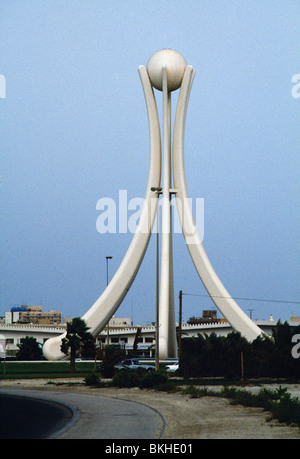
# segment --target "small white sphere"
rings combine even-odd
[[[172,50],[168,49],[164,49],[159,51],[152,55],[147,64],[147,69],[151,83],[157,90],[162,90],[162,71],[164,64],[167,68],[167,76],[168,90],[173,91],[177,89],[181,86],[182,80],[187,63],[183,56],[179,52]]]

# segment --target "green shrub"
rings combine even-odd
[[[111,346],[106,346],[106,347],[102,349],[99,353],[99,357],[102,361],[101,370],[101,375],[105,378],[112,378],[115,372],[115,365],[125,358],[125,354],[123,350],[117,349]]]
[[[211,396],[215,395],[214,391],[210,390],[209,390],[205,387],[197,387],[193,385],[189,385],[191,386],[187,386],[186,388],[182,390],[183,394],[191,396],[189,397],[192,398],[199,398],[207,396]]]
[[[100,379],[99,375],[94,373],[92,373],[86,377],[84,381],[85,385],[88,386],[93,386],[100,387],[104,385]]]
[[[122,370],[115,373],[112,380],[112,385],[119,387],[138,387],[142,389],[147,388],[156,388],[161,385],[161,387],[169,381],[168,377],[165,373],[161,372],[152,371],[146,372],[142,369],[138,369],[134,371],[126,370]]]
[[[280,400],[287,392],[287,388],[283,388],[282,386],[280,386],[274,390],[272,390],[264,388],[263,390],[264,394],[272,400]]]
[[[224,386],[221,391],[220,394],[221,397],[224,397],[230,399],[234,398],[236,394],[237,389],[233,387]]]
[[[181,390],[174,381],[172,381],[168,380],[168,381],[161,383],[160,383],[156,386],[153,388],[157,391],[162,391],[171,393],[172,392],[177,392]]]
[[[149,371],[151,372],[144,373],[141,377],[139,381],[139,386],[141,389],[146,388],[154,388],[158,386],[168,382],[168,377],[165,373],[154,371]]]
[[[286,388],[280,387],[274,390],[262,388],[256,395],[246,390],[240,390],[233,387],[226,387],[225,385],[221,391],[210,390],[204,387],[199,388],[193,385],[190,385],[180,390],[184,395],[188,395],[192,398],[199,398],[205,396],[224,397],[230,400],[230,404],[239,404],[243,406],[256,407],[261,407],[266,411],[270,411],[271,413],[270,419],[277,419],[282,423],[290,425],[294,425],[300,427],[300,400],[296,397],[292,397],[290,393],[288,393]]]
[[[277,419],[281,422],[287,424],[292,424],[300,426],[300,401],[297,397],[293,397],[286,391],[288,389],[280,387],[274,390],[267,389],[265,388],[260,390],[257,394],[253,394],[248,391],[224,388],[221,394],[231,399],[231,404],[239,404],[244,406],[257,407],[261,407],[266,411],[271,411],[272,417]]]
[[[248,391],[240,390],[236,390],[231,399],[230,403],[235,405],[238,404],[245,406],[254,407],[262,407],[267,410],[271,409],[270,408],[270,401],[269,397],[266,396],[263,391],[261,391],[257,394],[253,394]]]
[[[138,386],[140,377],[139,372],[127,370],[125,369],[119,371],[115,373],[112,379],[112,384],[113,386],[122,387],[136,387]]]
[[[273,404],[272,412],[273,416],[283,423],[288,424],[294,424],[300,426],[300,400],[295,397],[291,397],[291,394],[287,393],[282,396],[278,402]]]

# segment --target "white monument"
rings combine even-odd
[[[125,256],[119,268],[103,293],[90,309],[82,316],[90,330],[91,334],[96,337],[103,329],[119,307],[133,282],[138,271],[148,246],[157,211],[158,199],[158,189],[162,189],[162,214],[161,259],[159,303],[159,358],[177,357],[177,350],[174,302],[171,195],[175,194],[179,217],[186,244],[198,274],[212,300],[221,313],[234,329],[251,342],[264,332],[244,313],[228,293],[215,272],[205,252],[195,225],[187,193],[184,160],[184,136],[187,107],[195,72],[192,66],[188,65],[182,55],[173,50],[165,49],[155,53],[148,61],[147,67],[139,66],[139,72],[147,108],[150,136],[150,162],[148,180],[144,204],[136,232]],[[45,357],[50,360],[66,358],[59,348],[64,335],[46,340],[43,349]],[[160,126],[155,96],[153,88],[162,91],[163,103],[163,139],[161,148]],[[173,144],[171,138],[171,92],[180,88],[173,130]],[[173,163],[173,176],[174,188],[172,188],[171,158]],[[161,188],[161,149],[163,170]]]

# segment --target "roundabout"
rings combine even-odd
[[[70,391],[7,388],[1,390],[1,439],[12,439],[135,439],[159,439],[164,431],[164,418],[157,410],[143,403],[114,397],[99,396],[92,393],[77,393]]]

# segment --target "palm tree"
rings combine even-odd
[[[74,317],[72,322],[67,323],[67,330],[66,337],[62,339],[61,351],[67,355],[70,354],[70,371],[72,374],[75,370],[75,360],[77,352],[87,345],[87,343],[93,341],[93,336],[88,331],[90,327],[87,327],[86,322],[82,319],[78,317]]]
[[[41,344],[37,342],[36,338],[27,336],[25,338],[21,338],[20,343],[19,345],[18,343],[19,350],[17,354],[17,359],[20,360],[41,360],[43,354],[42,351],[42,346]]]

